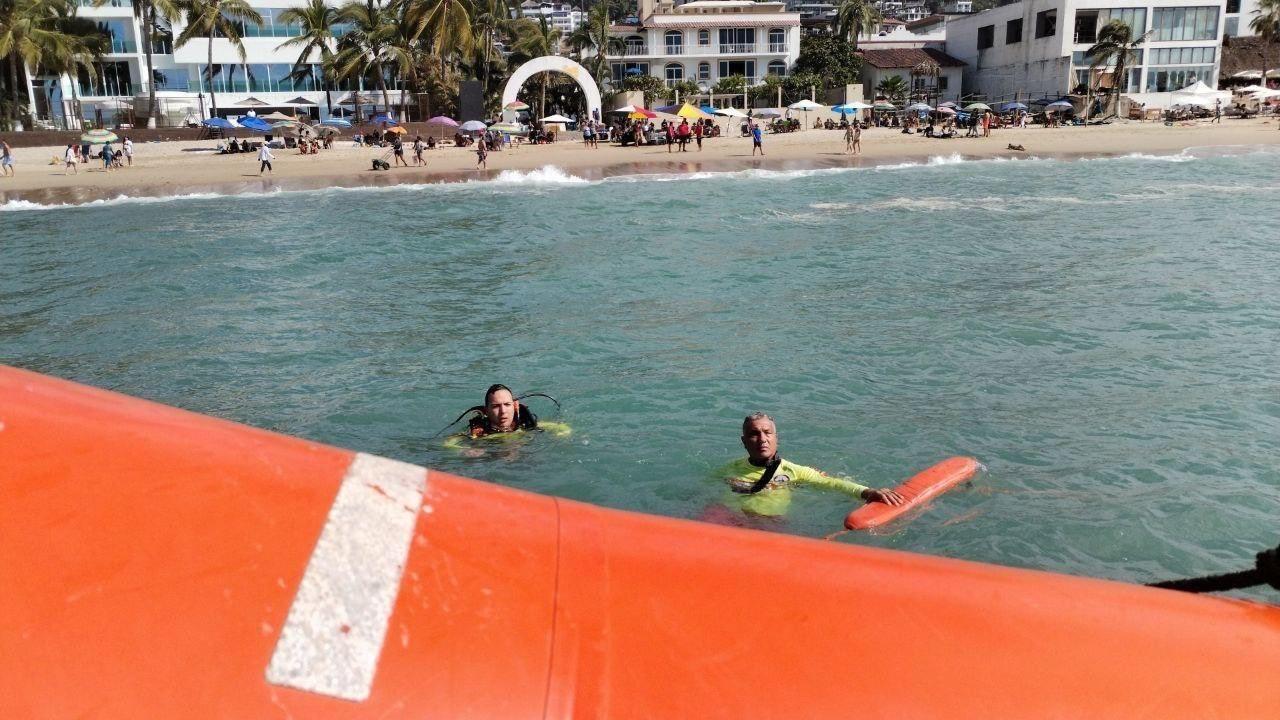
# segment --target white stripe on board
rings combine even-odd
[[[357,454],[343,479],[286,620],[266,674],[267,682],[359,702],[368,698],[390,618],[399,589],[425,487],[427,471],[421,467],[365,454]]]

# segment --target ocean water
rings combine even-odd
[[[1138,581],[1237,569],[1276,541],[1280,506],[1280,155],[1260,148],[1204,148],[1172,156],[1079,160],[967,161],[957,156],[873,168],[642,175],[589,181],[553,168],[464,184],[109,201],[56,209],[13,202],[0,211],[0,361],[206,413],[526,489],[615,507],[692,518],[723,493],[711,470],[741,453],[738,422],[755,409],[776,416],[786,457],[884,487],[953,454],[973,454],[988,469],[885,534],[847,534],[836,540],[1019,566]],[[570,439],[539,437],[474,458],[444,448],[431,437],[495,382],[556,395],[563,410],[535,397],[534,411],[572,424]],[[783,531],[818,537],[835,530],[856,501],[837,494],[800,489]]]

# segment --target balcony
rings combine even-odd
[[[649,52],[647,46],[643,45],[627,45],[623,52],[623,56],[628,57],[648,56]]]
[[[114,37],[110,39],[110,47],[106,50],[106,54],[132,54],[137,52],[137,45],[131,40],[126,40]]]
[[[784,41],[784,43],[769,43],[769,53],[786,53],[788,50],[787,45]]]
[[[684,45],[665,45],[665,55],[684,55]]]
[[[720,54],[749,54],[755,52],[755,43],[747,43],[723,44],[720,44]]]

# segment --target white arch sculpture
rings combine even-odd
[[[597,85],[591,73],[583,66],[569,58],[558,56],[543,56],[529,61],[519,67],[511,76],[505,86],[502,97],[503,107],[517,100],[517,94],[524,83],[535,74],[542,72],[558,72],[568,75],[582,88],[586,99],[588,117],[598,117],[602,109],[601,96]]]

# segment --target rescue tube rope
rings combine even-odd
[[[1247,588],[1265,584],[1280,591],[1280,544],[1276,547],[1257,553],[1254,568],[1237,572],[1193,578],[1174,580],[1147,584],[1152,587],[1196,593],[1217,592]]]

